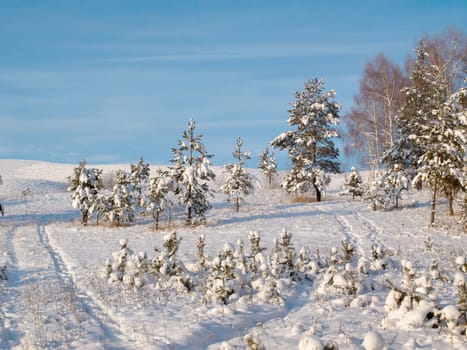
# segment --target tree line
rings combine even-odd
[[[392,62],[383,53],[367,62],[361,79],[359,93],[354,96],[354,105],[344,117],[347,128],[344,154],[358,156],[363,164],[372,168],[375,178],[384,176],[383,172],[394,171],[395,166],[406,175],[418,189],[423,184],[427,184],[431,191],[431,208],[430,223],[434,224],[437,198],[440,193],[448,199],[448,214],[453,215],[453,204],[455,197],[459,198],[464,215],[464,222],[467,203],[466,191],[467,183],[467,150],[466,146],[467,134],[467,90],[466,86],[467,58],[467,41],[464,33],[455,29],[451,29],[441,34],[433,37],[426,36],[419,41],[412,55],[407,58],[404,69]]]
[[[314,193],[317,201],[321,201],[323,193],[331,181],[330,174],[340,172],[339,151],[333,141],[344,134],[344,151],[347,156],[356,155],[373,170],[375,180],[383,178],[380,183],[392,183],[395,204],[400,197],[400,189],[410,182],[418,188],[427,183],[432,193],[430,223],[434,224],[437,198],[439,192],[448,199],[449,214],[453,215],[453,201],[463,193],[461,201],[465,221],[467,206],[466,190],[467,186],[467,90],[465,86],[467,66],[467,40],[462,32],[452,29],[439,36],[420,39],[414,54],[407,59],[405,71],[381,54],[366,64],[359,92],[354,98],[354,106],[343,117],[348,132],[339,131],[341,104],[335,100],[336,90],[324,90],[324,79],[313,78],[305,83],[302,91],[294,92],[288,119],[289,130],[284,131],[269,143],[274,148],[287,151],[292,167],[280,185],[290,194]],[[177,146],[172,149],[173,156],[169,170],[157,170],[149,185],[149,205],[157,224],[160,212],[173,206],[176,201],[185,207],[187,225],[204,221],[204,214],[210,207],[209,198],[212,194],[209,184],[214,180],[214,174],[210,169],[212,155],[207,153],[199,135],[195,135],[195,122],[191,119]],[[108,208],[120,208],[127,200],[132,202],[129,186],[138,189],[141,198],[140,177],[146,181],[149,175],[136,173],[143,165],[137,164],[130,174],[117,173],[117,184],[111,197],[104,198],[98,195],[100,171],[86,172],[83,165],[76,169],[70,181],[74,207],[82,209],[84,225],[90,212],[110,222],[124,223],[134,221],[132,212],[121,209],[114,211]],[[242,152],[243,140],[238,137],[233,155],[236,162],[223,167],[229,177],[221,188],[238,211],[241,200],[252,191],[251,178],[244,168],[246,162],[250,157],[249,152]],[[270,185],[277,166],[274,155],[268,148],[260,155],[260,168],[268,178]],[[80,190],[80,183],[94,183],[95,190]],[[91,204],[84,204],[86,196],[98,198]]]
[[[208,198],[214,194],[210,184],[215,179],[215,175],[211,168],[211,159],[213,155],[207,152],[202,142],[202,136],[195,132],[196,124],[194,120],[190,119],[188,127],[183,133],[177,147],[172,148],[173,157],[170,162],[174,164],[166,169],[157,168],[151,178],[149,164],[144,162],[143,157],[136,165],[130,164],[130,172],[119,170],[115,173],[112,189],[103,192],[103,181],[102,170],[94,168],[88,168],[85,161],[80,162],[68,179],[69,183],[68,191],[71,192],[72,205],[81,211],[81,223],[86,226],[90,217],[95,216],[98,225],[100,219],[111,224],[118,225],[130,224],[136,221],[135,211],[143,210],[152,215],[155,220],[156,228],[159,229],[160,214],[165,211],[169,211],[169,225],[171,222],[172,210],[177,203],[184,208],[186,217],[185,223],[189,226],[205,222],[205,213],[212,207]],[[245,169],[246,160],[250,159],[249,152],[242,151],[243,141],[239,136],[236,142],[236,147],[232,154],[237,162],[223,166],[228,176],[220,189],[228,196],[228,200],[233,203],[237,212],[241,202],[253,189],[253,178]],[[260,157],[259,167],[271,183],[272,177],[277,170],[277,163],[273,154],[267,148]]]

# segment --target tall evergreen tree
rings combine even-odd
[[[274,152],[270,152],[269,147],[268,147],[260,154],[259,159],[259,168],[267,178],[268,180],[268,186],[272,188],[272,183],[273,177],[277,172],[277,162],[275,157]]]
[[[236,148],[232,153],[234,158],[236,159],[236,163],[227,164],[224,169],[229,175],[224,183],[221,187],[222,191],[229,196],[228,201],[233,202],[236,211],[239,212],[240,202],[244,200],[244,196],[250,194],[253,189],[253,183],[251,175],[246,170],[244,167],[246,163],[251,157],[249,152],[242,151],[243,141],[239,136],[236,141]]]
[[[427,74],[431,68],[427,54],[421,44],[416,50],[417,60],[410,76],[410,81],[411,85],[402,89],[405,98],[405,102],[396,118],[397,132],[397,137],[392,148],[387,151],[383,159],[386,166],[391,169],[397,164],[401,166],[407,174],[413,178],[416,174],[419,166],[418,162],[421,156],[424,152],[424,147],[419,136],[422,135],[422,125],[426,115],[430,113],[433,109],[438,109],[445,94],[444,87],[440,84],[436,85],[429,81]]]
[[[188,129],[183,132],[183,139],[178,141],[178,148],[172,148],[173,157],[171,161],[175,165],[170,168],[172,177],[178,185],[175,192],[179,199],[180,204],[185,206],[187,224],[196,224],[197,220],[205,221],[205,212],[212,207],[208,200],[208,195],[212,193],[209,187],[209,182],[214,180],[215,175],[210,168],[212,155],[207,153],[201,140],[203,135],[195,135],[195,129],[196,125],[194,120],[190,119],[188,125]]]
[[[68,177],[69,185],[67,191],[72,192],[71,196],[72,200],[72,206],[80,210],[82,215],[81,222],[83,225],[87,225],[91,208],[98,197],[99,191],[102,187],[102,170],[91,168],[86,168],[86,161],[84,160],[80,162],[79,167],[74,168],[72,176]]]
[[[314,189],[317,201],[321,201],[323,191],[331,181],[328,173],[336,173],[340,171],[340,164],[337,160],[339,153],[332,139],[339,137],[337,130],[339,119],[340,104],[333,100],[335,96],[335,90],[324,91],[324,81],[316,78],[306,82],[303,91],[294,93],[295,101],[291,103],[292,107],[289,111],[288,124],[295,129],[283,133],[274,139],[271,143],[273,147],[288,151],[289,156],[292,162],[292,170],[281,185],[290,193],[304,193]]]
[[[467,136],[465,118],[455,110],[456,103],[450,103],[448,99],[448,84],[447,79],[442,79],[443,75],[440,67],[432,62],[423,42],[416,49],[417,58],[410,78],[412,85],[405,89],[406,101],[398,119],[400,141],[396,143],[396,147],[405,146],[393,152],[401,158],[417,160],[416,164],[403,164],[412,168],[416,166],[416,175],[413,182],[425,181],[431,187],[431,210],[430,223],[433,224],[435,220],[436,204],[438,191],[448,196],[450,212],[452,212],[452,203],[455,189],[461,188],[463,181],[463,168],[465,164],[465,143]]]

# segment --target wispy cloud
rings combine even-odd
[[[186,50],[186,46],[178,48],[173,48],[172,53],[167,52],[143,55],[125,56],[117,56],[103,59],[110,62],[125,62],[129,63],[179,61],[209,61],[232,60],[263,59],[274,59],[309,56],[324,56],[333,55],[340,56],[345,55],[376,54],[384,49],[390,50],[404,47],[408,43],[398,42],[380,42],[356,43],[328,43],[316,42],[292,44],[286,43],[262,44],[264,43],[233,46],[211,46],[189,50]]]

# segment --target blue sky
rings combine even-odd
[[[248,165],[256,168],[258,155],[273,138],[288,128],[286,122],[293,91],[301,90],[307,79],[324,77],[326,89],[334,89],[343,108],[342,115],[351,107],[366,62],[382,52],[395,62],[401,63],[424,34],[439,34],[451,25],[465,31],[467,27],[467,1],[421,1],[271,1],[158,1],[104,0],[66,1],[9,0],[0,3],[0,158],[32,159],[73,163],[85,158],[91,163],[136,163],[141,156],[151,163],[166,164],[172,157],[171,148],[175,146],[190,117],[194,119],[208,152],[214,153],[213,164],[222,165],[232,160],[231,153],[237,136],[244,138],[244,149],[252,152],[253,158]],[[287,167],[286,155],[279,155],[280,167]],[[349,166],[351,161],[342,158],[343,165]]]

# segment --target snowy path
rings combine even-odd
[[[39,224],[14,225],[0,226],[1,237],[6,237],[7,247],[8,280],[0,297],[2,302],[1,312],[3,323],[3,331],[1,343],[2,348],[26,347],[41,348],[45,347],[52,348],[64,343],[74,347],[89,348],[108,346],[114,349],[126,348],[128,337],[123,337],[125,341],[121,340],[119,327],[92,300],[87,294],[77,289],[70,274],[57,251],[53,249],[49,242],[47,232],[44,226]],[[95,343],[96,339],[101,339],[101,345]]]

